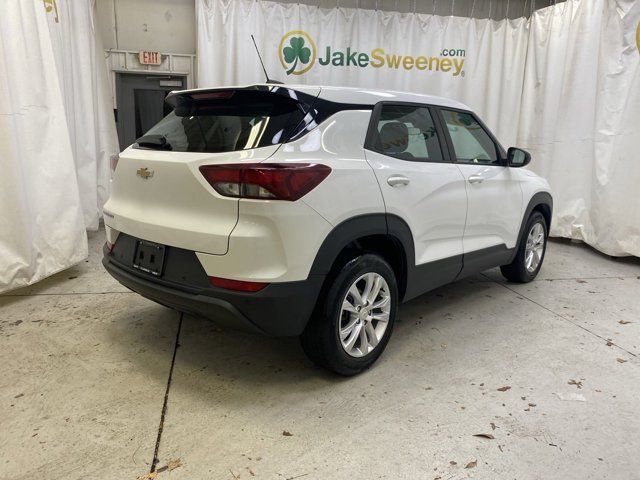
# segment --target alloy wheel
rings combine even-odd
[[[373,271],[362,275],[354,281],[348,290],[343,300],[338,325],[338,333],[344,352],[353,357],[362,357],[372,352],[382,339],[388,326],[391,306],[391,296],[389,287],[383,276]]]
[[[538,267],[542,259],[545,243],[545,234],[543,224],[537,221],[531,228],[527,238],[525,249],[525,267],[529,273],[533,273]]]

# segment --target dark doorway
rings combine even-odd
[[[116,115],[117,128],[121,151],[125,149],[172,110],[164,101],[166,96],[170,91],[184,89],[186,84],[186,76],[153,75],[118,73],[116,79],[117,110]]]

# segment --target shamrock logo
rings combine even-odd
[[[311,55],[311,50],[305,46],[305,41],[303,37],[292,37],[289,42],[289,46],[286,46],[283,50],[284,61],[288,64],[294,63],[286,72],[288,75],[295,71],[299,60],[302,64],[306,64],[309,62]]]

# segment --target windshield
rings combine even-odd
[[[163,138],[163,147],[175,151],[217,153],[251,149],[281,143],[287,140],[304,117],[307,106],[289,97],[258,91],[229,90],[191,96],[180,101],[174,110],[145,134],[144,138],[155,138],[154,142],[139,142],[141,147],[154,148],[154,143]]]

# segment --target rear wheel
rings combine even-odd
[[[516,256],[511,264],[507,265],[501,266],[501,271],[507,280],[514,282],[524,283],[532,281],[537,275],[542,265],[546,250],[547,232],[547,225],[544,216],[538,212],[534,212],[530,217],[525,228],[524,233],[525,237],[521,241]]]
[[[396,279],[393,271],[389,264],[381,257],[373,254],[364,254],[347,262],[331,281],[331,285],[326,294],[319,302],[313,316],[301,337],[302,347],[309,358],[317,364],[342,375],[354,375],[366,369],[376,361],[386,346],[390,337],[397,312],[398,294]]]

